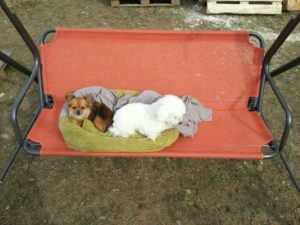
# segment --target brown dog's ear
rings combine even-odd
[[[94,101],[92,94],[87,94],[82,97],[91,103]]]
[[[70,93],[67,93],[65,97],[66,101],[70,101],[71,99],[75,98],[75,95],[73,93],[69,92]]]

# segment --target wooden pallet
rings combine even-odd
[[[111,6],[114,7],[121,7],[125,6],[126,7],[131,6],[135,7],[140,6],[176,6],[180,5],[180,0],[111,0]]]
[[[286,9],[289,11],[299,11],[300,9],[300,0],[287,0],[286,5]]]
[[[207,5],[207,13],[210,14],[231,13],[234,14],[281,14],[282,10],[282,0],[227,0],[208,0]]]

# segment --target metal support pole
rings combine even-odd
[[[1,51],[0,52],[0,60],[4,62],[8,65],[14,68],[28,76],[32,75],[31,74],[31,71],[24,66],[19,63]]]
[[[5,167],[0,176],[0,183],[2,183],[14,161],[17,155],[18,154],[21,147],[18,143],[12,154],[8,162],[7,163],[6,167]]]

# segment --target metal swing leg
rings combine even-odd
[[[300,65],[300,57],[298,57],[296,58],[276,69],[271,72],[270,75],[273,77],[277,76],[299,65]],[[288,163],[288,161],[284,155],[283,155],[282,151],[279,151],[279,154],[286,168],[291,179],[299,193],[300,193],[300,184],[297,180],[296,176],[295,175],[291,169]]]
[[[21,147],[18,143],[14,150],[8,162],[7,163],[6,167],[3,169],[1,174],[0,175],[0,183],[2,183],[7,174],[15,159],[21,148]]]
[[[270,71],[270,62],[274,55],[293,31],[300,22],[300,13],[293,16],[274,42],[266,54],[264,58],[263,69],[263,76],[265,77],[265,81],[269,83],[273,89],[277,89],[273,78],[284,73],[285,72],[299,65],[300,65],[300,56],[299,56],[287,63],[279,67],[272,71]],[[292,118],[291,115],[291,111],[286,103],[282,101],[283,97],[279,90],[277,90],[277,97],[281,105],[284,109],[286,114],[286,122],[285,126],[279,145],[279,154],[286,168],[291,179],[300,194],[300,184],[297,180],[295,175],[291,169],[289,165],[287,160],[282,153],[287,141],[288,136],[291,126],[291,122]],[[259,108],[261,111],[262,105],[262,98],[260,98],[260,103]],[[263,94],[263,86],[261,86],[261,91]]]
[[[21,72],[29,76],[21,88],[20,92],[17,96],[15,101],[12,107],[13,109],[11,113],[11,122],[15,132],[17,142],[15,147],[7,164],[0,175],[0,182],[3,181],[18,153],[21,148],[33,155],[37,155],[35,148],[34,143],[32,143],[33,148],[28,148],[31,143],[26,142],[26,137],[32,126],[43,108],[48,106],[51,102],[51,96],[44,94],[40,70],[40,58],[38,49],[34,42],[25,28],[19,19],[14,12],[9,9],[4,0],[0,0],[0,6],[19,34],[31,52],[33,56],[33,66],[31,71],[14,60],[6,55],[2,52],[0,52],[0,60],[15,68]],[[19,107],[28,91],[34,81],[38,83],[39,96],[40,104],[38,109],[35,113],[26,130],[23,132],[20,130],[17,118],[17,114]]]
[[[286,168],[291,179],[299,193],[300,193],[300,185],[297,180],[294,173],[293,172],[290,168],[287,160],[283,155],[282,152],[279,152],[279,154]]]

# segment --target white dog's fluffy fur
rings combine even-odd
[[[146,136],[151,140],[155,141],[157,137],[161,132],[176,126],[181,122],[182,122],[183,116],[186,112],[186,108],[184,103],[179,97],[172,95],[166,95],[161,98],[155,102],[151,104],[135,103],[128,104],[119,109],[115,114],[113,118],[113,124],[109,130],[114,136],[128,137],[138,132]]]

